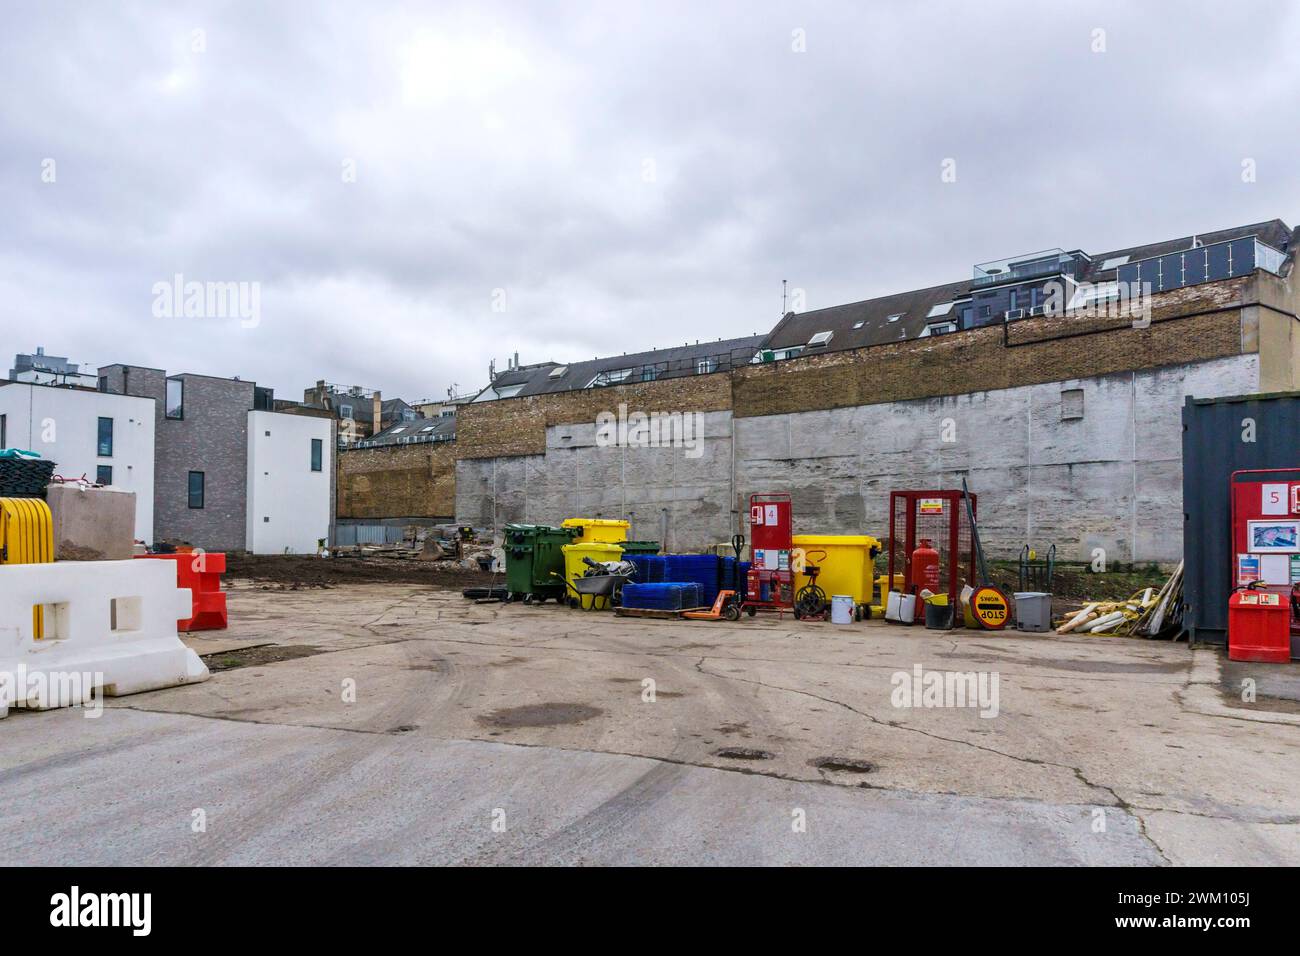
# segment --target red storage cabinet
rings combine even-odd
[[[1235,590],[1229,600],[1228,634],[1229,638],[1229,658],[1233,660],[1275,663],[1288,663],[1291,655],[1291,611],[1285,595],[1262,589]]]

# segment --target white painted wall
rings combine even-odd
[[[330,419],[263,411],[249,411],[248,416],[248,451],[247,548],[254,553],[315,553],[318,539],[328,538],[331,518],[331,491],[334,478],[334,461]],[[311,470],[311,439],[322,441],[322,469],[318,473]]]
[[[136,493],[135,538],[148,542],[153,540],[155,433],[155,402],[151,399],[23,383],[13,383],[0,387],[0,414],[5,416],[7,446],[32,450],[56,462],[55,474],[68,478],[96,478],[97,466],[106,465],[113,467],[112,486]],[[112,456],[98,457],[98,420],[101,416],[114,419]]]

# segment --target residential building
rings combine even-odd
[[[821,352],[850,350],[1039,317],[1049,312],[1049,294],[1054,286],[1062,290],[1063,301],[1074,307],[1118,297],[1118,283],[1147,282],[1153,295],[1188,286],[1243,277],[1259,269],[1277,275],[1295,247],[1293,231],[1280,219],[1094,254],[1055,249],[976,264],[969,279],[801,313],[789,312],[761,343],[761,358],[768,361]]]
[[[136,497],[135,538],[145,542],[154,541],[155,417],[154,403],[150,399],[103,393],[90,389],[11,381],[0,386],[0,446],[27,449],[55,462],[55,474],[68,480],[82,478],[134,492]]]
[[[256,554],[310,553],[330,537],[333,513],[334,471],[333,422],[328,418],[255,410],[248,414],[248,462],[245,547]]]
[[[364,389],[359,386],[336,386],[319,379],[314,387],[304,390],[303,406],[328,410],[340,424],[338,431],[340,444],[344,445],[370,437],[400,421],[412,421],[420,415],[411,405],[400,399],[383,399],[379,391]]]
[[[328,414],[288,414],[275,410],[274,391],[240,379],[191,374],[169,375],[161,369],[119,364],[99,368],[100,388],[104,393],[153,399],[155,429],[154,526],[155,540],[184,542],[213,551],[314,552],[317,539],[326,535],[333,512],[334,424]],[[261,525],[276,525],[250,534],[250,521],[254,516]]]
[[[554,361],[524,366],[513,359],[505,372],[491,374],[491,382],[475,397],[474,402],[492,401],[497,399],[555,393],[639,382],[646,382],[727,371],[751,363],[766,337],[756,334],[746,337],[691,344],[611,357],[561,364]]]
[[[79,364],[71,362],[65,357],[46,355],[43,347],[37,347],[34,354],[16,354],[14,366],[9,373],[10,381],[95,388],[96,379],[93,374],[81,372]]]

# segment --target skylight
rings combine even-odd
[[[862,328],[865,324],[865,320],[856,321],[852,327],[853,330],[857,330]]]
[[[1100,267],[1101,271],[1109,270],[1128,263],[1130,259],[1130,255],[1121,255],[1123,256],[1112,257],[1104,260]]]
[[[930,309],[926,318],[932,318],[943,315],[948,314],[951,310],[954,303],[951,301],[937,304]]]
[[[833,335],[833,331],[823,331],[815,334],[811,337],[807,344],[808,347],[813,347],[826,345],[831,339]]]
[[[567,372],[568,368],[567,366],[558,366],[550,371],[548,377],[551,378],[557,378],[562,376]]]
[[[892,323],[898,322],[903,317],[905,313],[896,313],[888,316],[887,318],[887,322]]]

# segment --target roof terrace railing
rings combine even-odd
[[[1059,248],[982,263],[974,265],[973,286],[981,286],[1058,274],[1066,270],[1074,259],[1063,250]]]
[[[1141,283],[1153,292],[1167,291],[1182,287],[1244,276],[1259,268],[1279,275],[1287,257],[1285,253],[1261,241],[1254,235],[1192,247],[1188,249],[1123,264],[1117,267],[1117,282],[1129,284]]]

